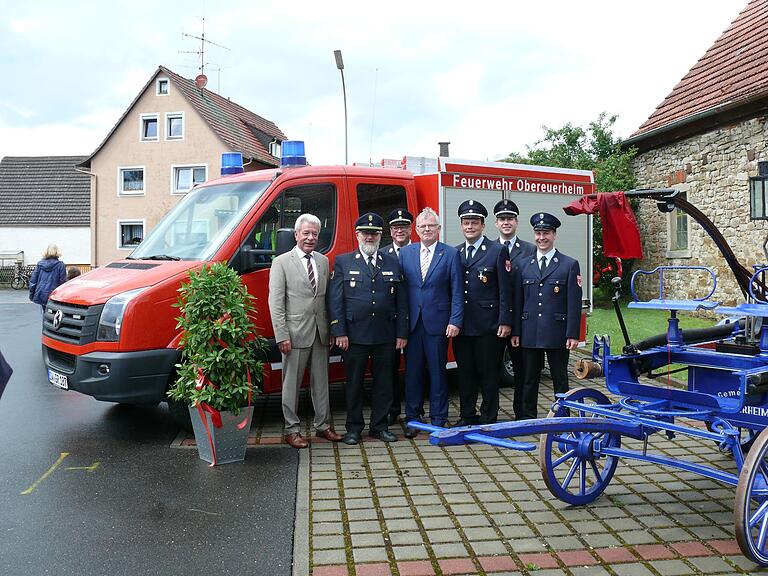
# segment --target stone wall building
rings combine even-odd
[[[757,163],[768,160],[768,73],[764,65],[768,55],[768,46],[760,40],[768,30],[768,0],[752,0],[639,129],[623,144],[639,149],[632,165],[640,188],[676,188],[715,224],[729,243],[740,263],[745,266],[768,262],[763,246],[768,236],[768,222],[751,208],[750,179],[760,182]],[[636,267],[647,270],[664,265],[706,266],[716,270],[717,286],[713,299],[731,304],[744,299],[739,286],[716,245],[701,226],[679,210],[668,213],[659,212],[654,201],[642,200],[636,215],[643,240],[644,258]],[[664,297],[693,298],[706,295],[712,283],[704,272],[665,274]],[[642,291],[645,297],[658,295],[658,278],[646,283]]]

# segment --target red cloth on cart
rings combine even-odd
[[[603,253],[607,257],[627,259],[643,257],[640,235],[636,220],[629,201],[623,192],[588,194],[562,208],[567,215],[592,214],[596,211],[600,213],[603,231]]]

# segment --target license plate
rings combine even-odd
[[[55,386],[68,391],[68,379],[66,375],[58,373],[54,371],[49,369],[48,372],[48,378],[49,382]]]

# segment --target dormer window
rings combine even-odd
[[[157,80],[157,92],[156,90],[157,95],[169,95],[169,80],[166,78],[161,78]]]
[[[143,114],[140,118],[140,139],[143,141],[158,141],[158,114]]]

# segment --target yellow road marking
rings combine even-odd
[[[70,467],[65,468],[65,470],[85,470],[89,472],[93,472],[94,471],[100,466],[100,462],[96,460],[92,465],[88,466]]]
[[[28,488],[21,493],[21,495],[29,495],[35,490],[37,486],[50,476],[61,464],[66,457],[71,453],[68,452],[61,452],[59,457],[55,463],[37,480]]]

